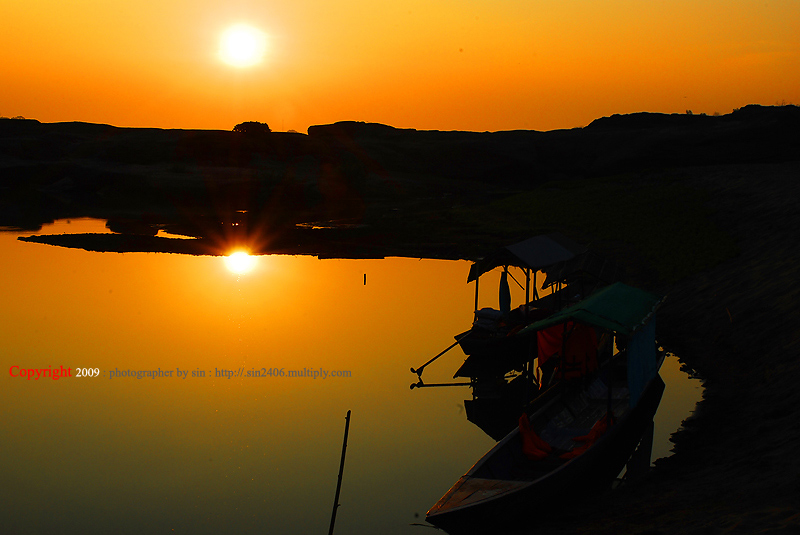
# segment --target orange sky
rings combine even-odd
[[[417,129],[464,130],[554,129],[581,126],[600,116],[638,111],[724,113],[747,104],[800,103],[800,2],[735,0],[648,2],[637,0],[563,0],[556,2],[525,0],[405,0],[387,3],[370,0],[297,0],[282,2],[183,0],[148,2],[124,0],[29,0],[0,6],[0,64],[2,68],[1,116],[24,116],[48,122],[73,120],[142,127],[228,129],[245,120],[266,121],[273,129],[306,131],[307,126],[343,120],[361,120]],[[267,59],[254,67],[236,70],[217,58],[218,38],[227,26],[241,21],[256,26],[269,35]]]

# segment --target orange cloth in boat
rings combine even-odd
[[[537,332],[538,364],[540,368],[552,357],[559,356],[565,349],[566,357],[566,365],[564,377],[568,379],[580,377],[597,369],[597,334],[592,327],[578,323],[567,322],[566,329],[568,336],[565,345],[562,341],[565,329],[564,324],[556,325]],[[560,370],[556,377],[561,378]]]
[[[522,446],[523,452],[528,459],[535,460],[540,460],[545,458],[552,451],[552,447],[546,442],[538,436],[531,426],[528,415],[524,413],[519,417],[519,429],[522,442]]]
[[[596,441],[600,437],[606,432],[609,426],[608,422],[609,420],[608,413],[599,420],[594,425],[588,434],[582,436],[574,437],[573,440],[577,442],[583,442],[583,444],[561,455],[560,458],[565,459],[571,459],[581,454],[590,448]],[[610,421],[613,425],[613,416]]]

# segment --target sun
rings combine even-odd
[[[227,28],[222,34],[220,40],[219,57],[226,63],[234,67],[243,68],[254,66],[263,60],[267,47],[267,35],[259,29],[246,24],[237,24]]]
[[[233,273],[240,275],[251,271],[255,266],[257,262],[256,257],[251,255],[244,251],[238,251],[224,257],[225,264],[228,270],[229,270]]]

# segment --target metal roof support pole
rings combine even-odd
[[[531,401],[533,396],[531,395],[535,388],[538,393],[539,388],[538,381],[536,381],[534,362],[538,355],[537,335],[535,333],[530,337],[529,350],[529,358],[526,363],[528,379],[525,383],[526,387],[524,403],[525,407]],[[534,388],[534,381],[538,382]]]
[[[525,272],[526,276],[525,299],[525,318],[527,321],[528,315],[528,304],[530,301],[530,268],[526,268]]]
[[[556,295],[555,304],[555,310],[559,310],[562,308],[561,305],[562,296],[561,293],[561,281],[554,283]]]
[[[473,322],[477,321],[478,302],[479,282],[479,278],[475,278],[475,292],[474,309],[474,313]]]

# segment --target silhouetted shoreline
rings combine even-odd
[[[309,134],[275,133],[248,134],[240,132],[122,128],[86,123],[40,123],[32,120],[0,119],[0,226],[34,230],[56,219],[94,217],[137,229],[135,233],[154,234],[157,227],[196,237],[211,237],[228,231],[230,225],[247,225],[236,231],[277,235],[303,222],[347,220],[368,226],[377,234],[412,243],[423,235],[435,242],[460,241],[439,229],[465,228],[458,211],[532,189],[560,187],[578,180],[644,176],[665,170],[714,165],[748,165],[800,160],[800,108],[747,106],[723,117],[643,113],[598,119],[584,128],[546,132],[516,131],[490,133],[419,131],[366,123],[348,122],[309,127]],[[477,239],[487,242],[506,241],[504,234],[526,235],[530,232],[500,227],[486,231],[479,229],[458,247]],[[477,246],[469,254],[479,254],[482,248]]]

